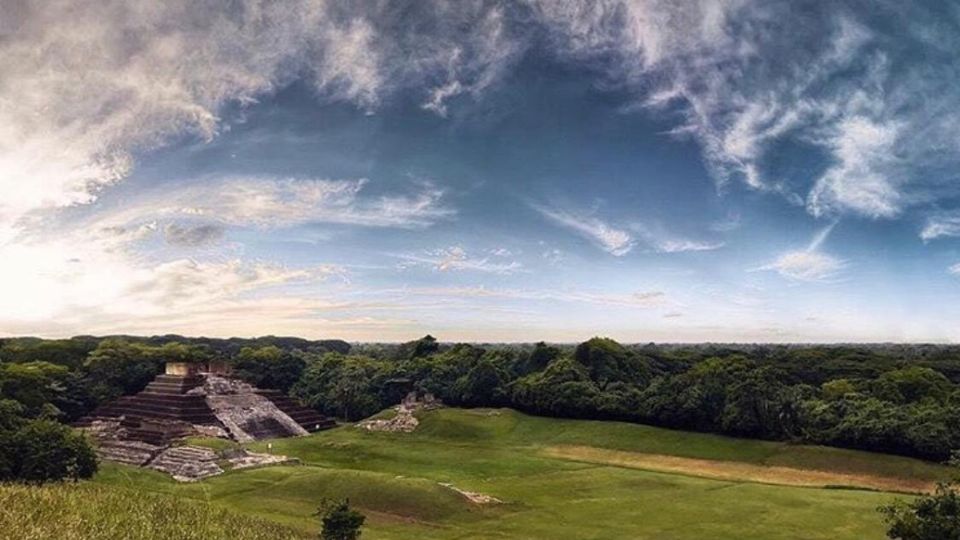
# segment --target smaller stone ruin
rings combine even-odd
[[[239,444],[265,439],[305,435],[335,426],[335,422],[276,390],[260,389],[230,377],[226,364],[193,364],[167,363],[165,374],[159,375],[139,394],[123,397],[102,406],[77,422],[76,426],[87,430],[95,440],[101,459],[164,471],[180,481],[192,481],[222,473],[222,466],[241,468],[288,461],[285,457],[252,453],[240,448]],[[208,448],[182,445],[185,437],[221,437],[236,442],[236,448],[220,453]]]
[[[410,391],[398,406],[394,406],[395,416],[385,419],[374,419],[362,421],[357,424],[358,428],[374,431],[396,432],[409,433],[414,431],[420,423],[414,413],[419,410],[428,410],[441,407],[442,403],[430,393],[419,394],[414,391]]]

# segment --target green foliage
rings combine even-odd
[[[243,347],[232,360],[233,375],[261,388],[276,389],[286,392],[299,380],[304,370],[306,363],[301,354],[295,354],[275,346],[271,345],[260,347]]]
[[[504,376],[490,358],[484,357],[459,381],[460,393],[460,402],[467,405],[488,405],[502,402],[503,398],[502,391]]]
[[[779,440],[802,441],[943,460],[960,445],[960,385],[960,346],[913,346],[623,345],[607,338],[594,338],[578,345],[442,345],[430,335],[401,345],[367,344],[357,348],[369,354],[347,354],[351,346],[338,340],[316,341],[276,336],[227,340],[158,336],[154,337],[79,338],[48,341],[34,338],[0,339],[0,398],[18,401],[26,417],[73,421],[103,402],[141,390],[161,369],[164,361],[202,361],[214,358],[231,362],[237,375],[258,386],[289,392],[324,413],[355,421],[395,404],[410,390],[432,393],[447,403],[474,407],[507,406],[550,416],[625,420],[675,428]]]
[[[834,401],[856,392],[856,388],[850,380],[846,379],[837,379],[824,383],[821,387],[821,394],[823,399],[827,401]]]
[[[97,459],[94,451],[84,436],[56,422],[48,420],[12,421],[8,417],[3,423],[10,425],[9,429],[0,430],[0,481],[13,481],[37,484],[67,480],[75,480],[92,477],[97,469]],[[16,411],[7,410],[4,416]]]
[[[420,339],[402,344],[397,350],[396,357],[399,360],[408,360],[418,358],[423,358],[431,355],[439,351],[439,345],[436,339],[430,335],[426,335]]]
[[[591,381],[586,368],[580,363],[568,357],[555,360],[542,372],[525,377],[517,381],[513,388],[513,401],[523,409],[538,413],[559,416],[580,417],[589,416],[590,412],[596,410],[599,391],[595,383]]]
[[[911,403],[926,400],[941,402],[947,398],[952,388],[952,384],[944,375],[926,367],[914,366],[884,373],[877,379],[877,386],[886,390],[885,395],[877,396],[890,401]]]
[[[574,355],[575,360],[588,369],[591,379],[602,386],[609,382],[624,382],[642,384],[648,382],[650,374],[648,364],[634,353],[611,339],[595,337],[577,346]]]
[[[361,528],[366,518],[363,514],[350,508],[349,499],[337,500],[327,500],[323,502],[317,512],[322,526],[319,537],[323,540],[357,540],[361,535]]]
[[[357,420],[375,413],[387,406],[383,401],[378,391],[384,384],[389,366],[384,362],[357,356],[347,356],[337,353],[328,353],[318,358],[311,358],[302,376],[291,389],[291,394],[313,407],[326,413],[350,420]]]
[[[898,500],[879,508],[888,526],[887,537],[896,540],[960,540],[960,477],[951,481],[939,483],[935,492],[909,501]],[[954,467],[958,467],[958,455],[956,453],[951,461]]]
[[[55,340],[43,340],[35,338],[13,338],[0,340],[0,361],[17,363],[36,362],[45,362],[64,366],[72,370],[77,370],[81,368],[87,356],[97,345],[98,339],[78,337],[69,339]]]
[[[543,342],[538,342],[525,360],[517,370],[518,375],[525,375],[544,370],[552,361],[560,356],[562,352],[559,348],[550,346]]]
[[[131,394],[142,390],[162,369],[164,359],[157,348],[120,339],[105,339],[91,352],[84,365],[93,395],[100,401],[107,401],[126,394]]]

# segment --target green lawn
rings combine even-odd
[[[421,426],[412,434],[373,433],[347,426],[307,437],[272,441],[273,451],[299,458],[304,464],[233,472],[195,484],[177,484],[158,473],[106,463],[95,483],[173,494],[181,498],[200,499],[309,532],[317,530],[312,513],[321,497],[347,497],[369,516],[364,538],[487,538],[826,539],[883,539],[883,527],[875,508],[895,497],[891,494],[861,490],[816,489],[707,479],[689,475],[662,473],[546,457],[544,449],[566,444],[695,458],[932,480],[943,476],[945,468],[910,459],[834,449],[745,440],[667,430],[622,423],[564,420],[533,417],[507,410],[471,410],[443,409],[421,414]],[[479,506],[439,483],[498,497],[504,504]],[[263,451],[267,443],[257,443],[252,448]]]

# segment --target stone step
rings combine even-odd
[[[136,441],[101,441],[96,448],[98,455],[104,460],[139,466],[143,466],[156,456],[164,448],[161,446],[152,445]]]
[[[166,457],[170,457],[190,459],[200,459],[217,460],[217,453],[211,449],[191,446],[175,446],[167,450],[164,454]]]
[[[176,446],[167,449],[149,464],[150,468],[170,474],[178,481],[195,481],[223,473],[223,469],[216,463],[218,456],[213,450],[201,447],[187,446]]]

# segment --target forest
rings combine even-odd
[[[282,389],[322,412],[352,422],[395,404],[409,391],[430,392],[449,405],[468,407],[508,407],[537,415],[586,419],[608,419],[741,437],[809,443],[904,455],[945,462],[960,443],[960,347],[943,345],[687,345],[651,344],[625,345],[604,337],[577,344],[444,344],[429,336],[403,344],[351,344],[338,340],[314,341],[296,338],[215,339],[172,336],[142,337],[122,336],[61,339],[11,338],[0,342],[0,432],[48,432],[93,410],[97,405],[143,388],[170,361],[227,360],[237,376],[261,387]],[[57,432],[71,444],[70,434]]]

